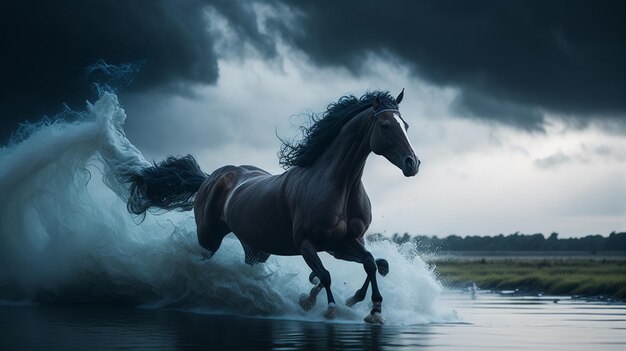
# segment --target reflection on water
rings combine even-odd
[[[551,297],[532,298],[524,297],[501,297],[496,295],[480,294],[473,300],[469,294],[451,293],[444,298],[465,322],[453,324],[436,324],[401,326],[371,326],[364,323],[334,323],[205,315],[186,312],[145,309],[120,306],[60,306],[0,307],[0,349],[100,349],[123,348],[178,349],[197,348],[222,349],[271,349],[280,350],[303,349],[421,349],[454,350],[514,349],[531,350],[543,349],[558,350],[626,350],[626,305],[618,304],[595,303]]]

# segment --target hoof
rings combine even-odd
[[[316,303],[316,298],[314,297],[309,296],[311,295],[302,294],[299,299],[299,304],[305,311],[309,311]]]
[[[385,320],[379,312],[375,312],[370,314],[364,318],[364,321],[371,324],[381,324],[381,325],[385,323]]]
[[[357,303],[362,301],[362,299],[359,299],[355,296],[353,296],[346,300],[346,306],[351,307],[355,305]]]
[[[334,303],[330,303],[328,306],[327,310],[325,311],[324,316],[325,318],[330,320],[336,318],[335,305]]]

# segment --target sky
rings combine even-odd
[[[169,155],[194,154],[206,173],[226,164],[253,164],[274,173],[282,173],[277,156],[281,138],[298,138],[300,124],[307,122],[307,114],[323,112],[328,104],[347,94],[359,96],[369,90],[389,90],[394,96],[405,88],[405,97],[399,109],[410,126],[408,134],[422,163],[417,177],[407,178],[384,158],[371,155],[362,179],[372,201],[373,219],[369,232],[445,235],[484,235],[557,232],[566,237],[626,230],[626,13],[624,1],[238,1],[110,0],[47,2],[0,0],[0,114],[0,139],[4,145],[20,123],[53,116],[67,108],[78,110],[97,98],[93,81],[118,85],[118,95],[127,113],[126,134],[148,159],[159,160]],[[124,66],[129,72],[122,80],[113,80],[102,72],[106,64]]]

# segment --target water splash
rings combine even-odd
[[[311,312],[303,312],[297,303],[299,295],[309,291],[308,268],[301,257],[271,257],[266,264],[250,267],[243,262],[243,250],[234,236],[227,236],[221,248],[211,260],[205,260],[196,239],[194,222],[191,213],[148,214],[140,225],[126,210],[127,189],[119,176],[149,164],[124,135],[123,126],[126,116],[115,94],[105,92],[73,121],[55,120],[29,125],[8,145],[0,149],[0,190],[4,200],[0,208],[0,299],[5,301],[125,303],[160,308],[174,308],[210,313],[321,320],[326,298],[321,294],[317,305]],[[408,324],[447,321],[454,316],[438,304],[441,288],[432,271],[415,253],[415,247],[399,247],[387,241],[369,243],[369,248],[376,257],[384,257],[389,261],[391,272],[379,282],[384,297],[383,312],[389,323]],[[323,253],[321,258],[333,277],[333,290],[338,301],[338,321],[360,322],[370,309],[368,299],[352,308],[343,307],[343,301],[352,295],[366,277],[361,265],[337,260]]]

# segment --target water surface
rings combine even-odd
[[[71,305],[33,306],[0,306],[0,348],[6,350],[49,349],[112,349],[116,348],[167,349],[207,348],[212,349],[264,349],[285,350],[308,349],[352,349],[491,350],[626,350],[626,305],[584,301],[558,297],[518,297],[480,294],[473,300],[467,293],[445,293],[442,300],[457,312],[460,322],[376,326],[352,322],[329,322],[314,320],[220,316],[184,311],[138,308],[126,306]]]

